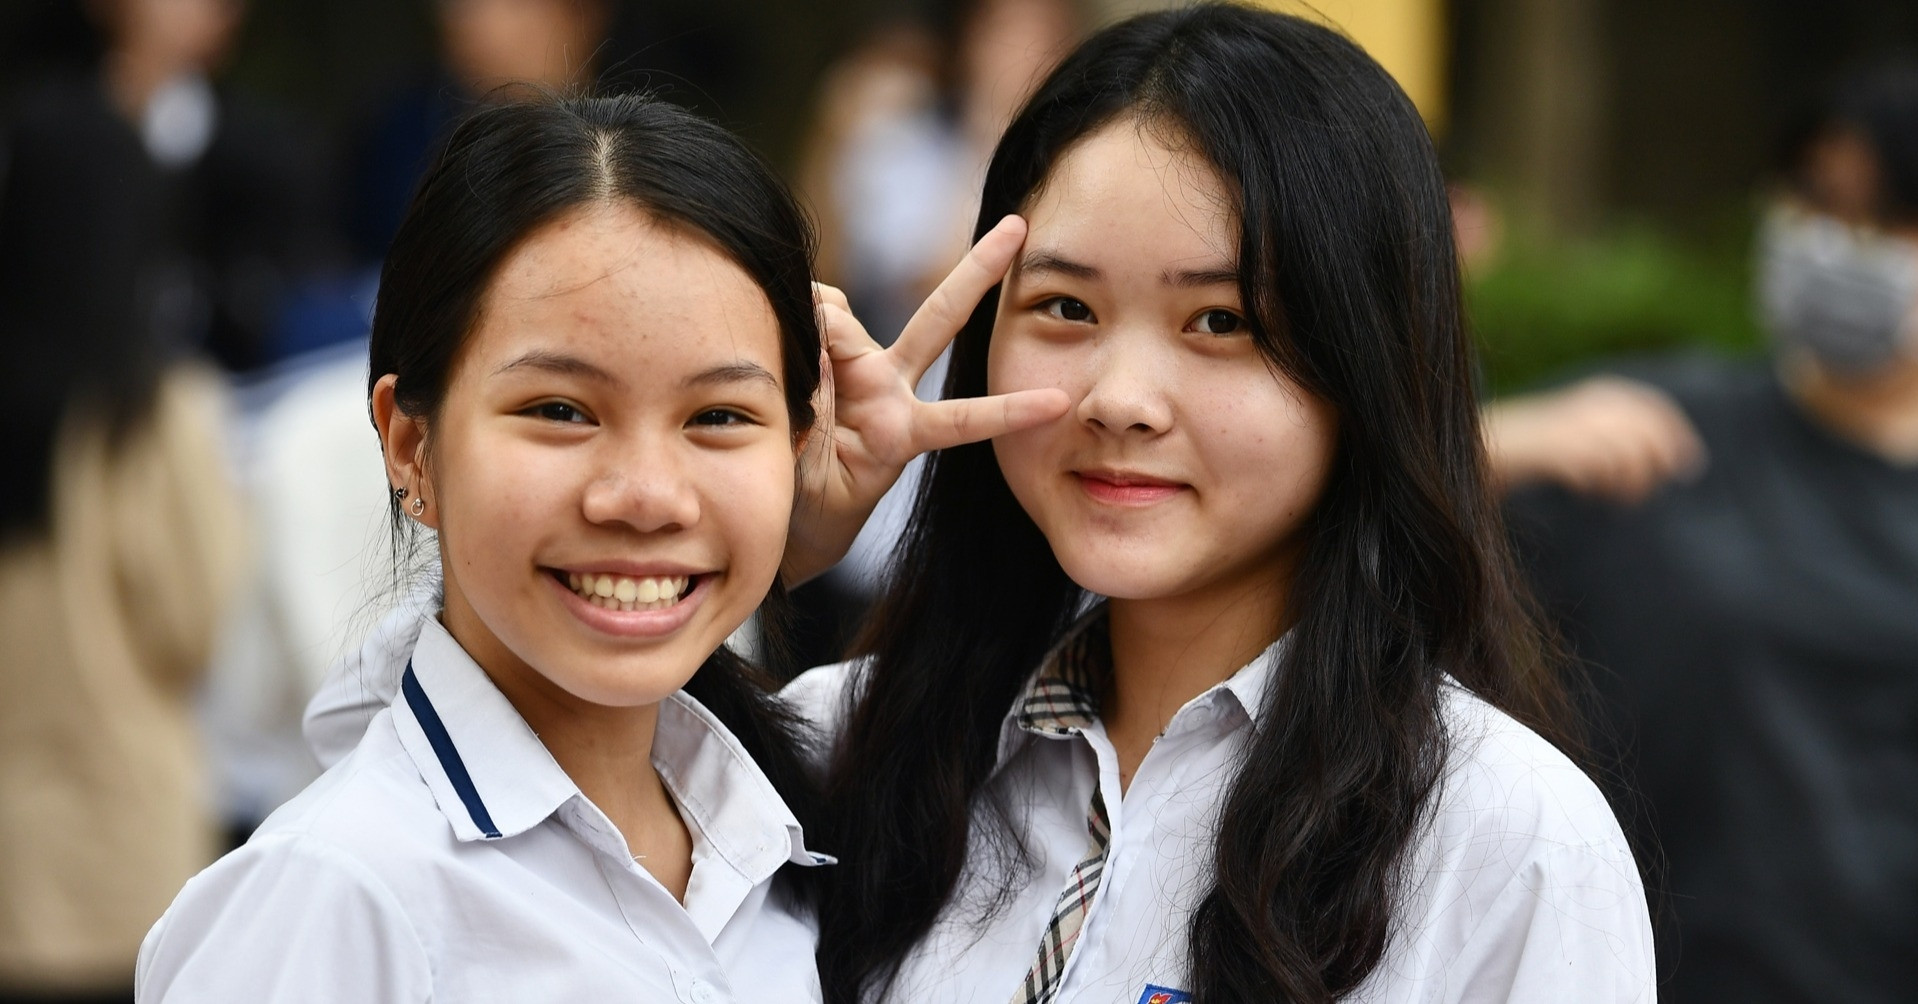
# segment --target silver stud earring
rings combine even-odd
[[[392,490],[392,497],[396,502],[404,500],[408,493],[408,489],[404,487],[397,487]]]

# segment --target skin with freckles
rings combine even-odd
[[[992,393],[1039,387],[1063,388],[1073,405],[1062,419],[994,440],[1007,483],[1075,583],[1110,598],[1116,680],[1104,717],[1130,768],[1175,709],[1270,644],[1272,625],[1284,623],[1285,588],[1303,541],[1301,529],[1321,494],[1334,447],[1336,423],[1332,408],[1277,371],[1253,341],[1240,299],[1234,203],[1211,168],[1152,127],[1126,118],[1096,131],[1063,157],[1026,210],[1031,232],[1004,285],[990,349],[988,377]]]
[[[780,334],[770,303],[746,273],[701,236],[659,223],[631,205],[613,203],[569,213],[535,232],[505,258],[481,301],[480,315],[453,368],[443,405],[428,425],[393,408],[391,375],[375,388],[374,409],[387,449],[390,478],[426,498],[420,521],[439,530],[447,630],[489,675],[585,793],[615,821],[636,853],[650,853],[647,868],[679,862],[661,881],[684,893],[686,835],[655,774],[635,778],[635,765],[648,763],[658,703],[677,691],[763,600],[778,569],[794,493],[796,448],[783,389]],[[590,601],[573,588],[574,576],[690,584],[676,602],[624,605]]]

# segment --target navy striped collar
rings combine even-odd
[[[590,803],[499,689],[432,615],[425,615],[392,710],[394,727],[443,815],[460,841],[500,840],[534,828],[575,798],[588,807]],[[807,850],[797,819],[730,731],[696,700],[681,692],[662,702],[653,750],[654,765],[700,836],[742,873],[759,881],[787,862],[811,866],[832,860]]]
[[[465,808],[472,823],[486,838],[497,839],[502,836],[477,791],[458,751],[447,732],[443,723],[420,684],[409,660],[402,678],[402,694],[423,732],[452,788]]]
[[[393,712],[400,738],[457,837],[462,841],[493,840],[515,836],[541,823],[580,791],[489,677],[431,615],[422,617],[419,637],[404,672]]]

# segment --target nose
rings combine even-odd
[[[700,495],[684,463],[676,451],[662,444],[653,447],[627,448],[607,458],[600,472],[588,483],[581,506],[586,520],[599,525],[623,524],[641,533],[655,533],[686,529],[698,523],[701,513]]]
[[[1173,363],[1156,350],[1155,340],[1149,332],[1128,332],[1106,339],[1095,357],[1086,392],[1077,405],[1076,414],[1080,421],[1108,432],[1157,435],[1170,429],[1174,414],[1168,392],[1168,377]]]

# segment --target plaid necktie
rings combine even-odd
[[[1103,615],[1091,619],[1042,669],[1027,692],[1018,720],[1020,727],[1030,731],[1059,735],[1074,734],[1096,721],[1096,683],[1110,673],[1109,635]],[[1090,841],[1086,854],[1071,872],[1041,940],[1036,960],[1011,1000],[1011,1004],[1045,1004],[1056,997],[1061,976],[1082,929],[1100,885],[1109,844],[1110,825],[1103,793],[1095,787],[1089,808],[1087,826]]]

